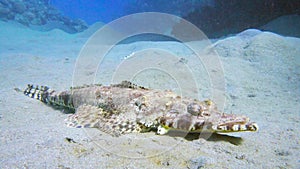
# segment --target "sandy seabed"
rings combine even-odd
[[[213,136],[209,138],[188,138],[165,136],[158,136],[153,133],[131,134],[115,138],[96,129],[77,129],[69,128],[64,125],[64,120],[68,115],[53,109],[36,100],[26,97],[14,90],[15,87],[23,88],[29,83],[46,85],[58,90],[65,90],[74,84],[73,75],[77,58],[90,33],[85,32],[75,35],[70,35],[58,30],[47,32],[37,32],[13,23],[0,22],[0,118],[1,141],[0,148],[0,168],[300,168],[300,137],[299,133],[300,125],[300,39],[280,36],[270,32],[263,32],[256,30],[248,30],[236,35],[220,39],[214,40],[213,45],[220,56],[225,80],[225,111],[246,115],[259,124],[260,130],[255,133],[240,133],[239,137],[221,136]],[[195,62],[189,57],[191,53],[184,49],[183,45],[177,42],[137,42],[117,45],[115,50],[110,53],[101,69],[96,76],[89,72],[90,66],[86,66],[87,71],[86,76],[93,76],[94,82],[109,83],[110,74],[121,60],[132,53],[148,47],[162,47],[175,53],[182,59],[178,62],[170,63],[179,68],[178,64]],[[168,85],[163,81],[164,75],[158,75],[153,71],[136,79],[148,87],[168,89]],[[206,98],[208,94],[200,94],[200,98]],[[199,89],[199,93],[208,91],[204,88]]]

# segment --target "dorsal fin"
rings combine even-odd
[[[86,88],[94,86],[102,86],[102,84],[91,84],[89,85],[85,84],[81,86],[70,87],[70,90],[75,89],[77,89]]]
[[[112,85],[114,87],[126,88],[137,89],[143,89],[147,90],[149,89],[142,86],[139,86],[129,81],[122,81],[121,83]]]

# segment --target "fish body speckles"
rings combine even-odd
[[[211,100],[201,101],[189,98],[182,98],[173,92],[152,89],[148,89],[144,87],[135,85],[127,81],[121,82],[123,83],[108,86],[96,85],[92,85],[72,88],[67,91],[57,92],[45,86],[38,86],[28,85],[24,92],[25,95],[39,100],[51,106],[69,110],[72,114],[66,120],[66,126],[80,128],[97,128],[106,133],[116,136],[128,133],[137,132],[146,132],[154,130],[159,134],[165,134],[172,130],[177,130],[189,132],[230,132],[253,131],[257,131],[258,127],[256,123],[250,122],[248,117],[224,113],[217,110],[216,106]]]

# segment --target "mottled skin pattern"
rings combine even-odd
[[[30,85],[25,89],[24,94],[30,97],[38,99],[47,104],[69,110],[72,114],[66,120],[66,124],[71,127],[83,128],[92,127],[97,128],[105,132],[115,136],[126,133],[135,132],[146,132],[152,130],[156,130],[158,134],[166,134],[169,130],[191,132],[214,132],[219,133],[230,132],[255,131],[259,130],[257,124],[249,121],[249,118],[240,115],[228,114],[218,111],[216,106],[212,101],[208,100],[202,102],[194,99],[187,98],[183,98],[171,91],[167,91],[148,89],[138,86],[127,81],[125,81],[120,84],[107,86],[95,85],[72,88],[69,91],[57,92],[46,87],[42,86],[41,87]]]

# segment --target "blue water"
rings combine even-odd
[[[73,19],[75,19],[79,18],[84,20],[89,24],[95,23],[95,22],[99,21],[107,23],[108,22],[120,17],[124,15],[124,11],[123,10],[126,5],[128,2],[127,1],[119,0],[113,0],[115,1],[107,0],[63,0],[65,1],[57,0],[50,0],[50,4],[55,6],[56,7],[66,15]]]
[[[65,15],[73,19],[77,19],[79,18],[85,21],[89,24],[92,24],[99,21],[106,23],[126,15],[141,12],[162,12],[180,16],[187,12],[197,8],[202,5],[213,5],[213,1],[203,0],[194,1],[176,0],[139,0],[62,0],[50,0],[49,3],[59,9]]]

